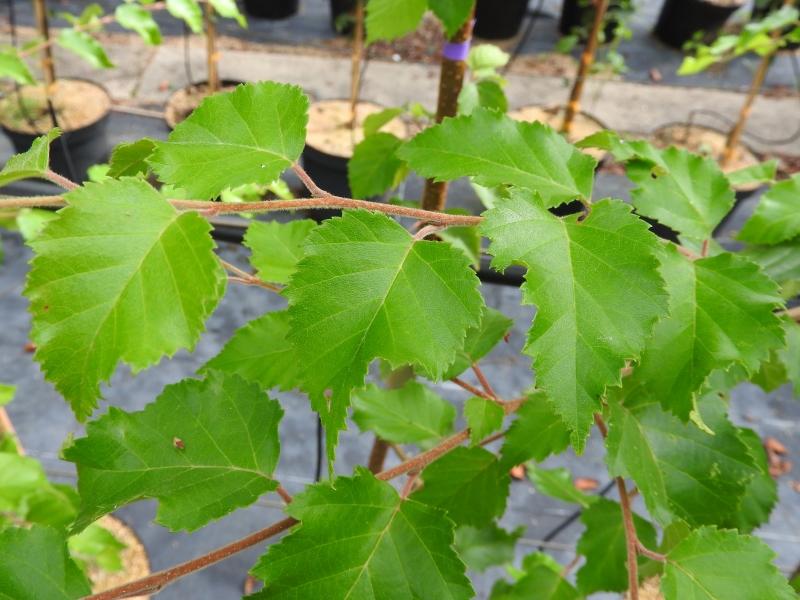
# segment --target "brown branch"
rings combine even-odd
[[[293,498],[285,489],[282,485],[278,485],[276,491],[283,501],[287,504],[291,503]]]
[[[633,520],[630,502],[625,483],[622,477],[616,477],[616,482],[619,493],[626,540],[629,594],[629,600],[638,600],[639,596],[638,583],[638,558],[639,544]]]
[[[640,554],[658,562],[664,563],[667,559],[666,555],[653,551],[647,548],[637,539],[637,549]]]
[[[80,185],[76,183],[65,177],[49,169],[44,173],[44,177],[48,180],[58,185],[64,189],[69,190],[77,189]]]
[[[488,400],[494,401],[497,400],[482,390],[463,380],[457,377],[450,379],[450,381],[474,395]]]
[[[379,473],[382,469],[390,446],[388,442],[380,438],[376,434],[370,453],[367,465],[368,469],[373,473]]]
[[[211,3],[207,2],[204,7],[204,19],[206,46],[207,72],[207,92],[212,93],[219,91],[220,87],[220,83],[218,69],[219,54],[216,48],[216,39],[215,10]],[[189,82],[190,86],[193,83]]]
[[[481,385],[488,395],[495,399],[499,399],[498,395],[496,394],[485,375],[477,363],[472,363],[472,369]]]

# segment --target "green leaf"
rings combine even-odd
[[[770,475],[767,455],[760,438],[753,430],[740,428],[738,432],[741,441],[746,445],[758,472],[748,484],[737,517],[736,528],[743,533],[747,533],[767,522],[774,507],[778,500],[776,480]]]
[[[786,241],[800,234],[800,182],[800,174],[795,174],[790,178],[777,183],[762,195],[755,210],[738,235],[738,239],[752,243],[761,244],[774,244]]]
[[[776,176],[778,164],[777,160],[772,160],[766,161],[725,174],[730,184],[735,187],[759,183],[766,183],[773,182]]]
[[[516,543],[524,532],[524,527],[519,527],[509,532],[492,523],[482,528],[477,528],[470,526],[460,526],[455,533],[455,548],[457,553],[470,569],[477,571],[484,571],[490,567],[498,565],[509,564],[514,560]]]
[[[300,386],[300,366],[294,348],[288,341],[289,323],[287,311],[268,312],[257,319],[251,321],[236,331],[217,356],[213,358],[201,368],[201,373],[213,370],[236,374],[249,381],[257,383],[265,390],[276,388],[287,391]]]
[[[79,490],[82,502],[80,513],[73,528],[78,531],[97,519],[121,506],[145,498],[159,499],[156,521],[172,530],[194,530],[241,507],[251,505],[261,494],[275,489],[278,484],[272,477],[279,455],[278,424],[283,413],[279,404],[265,395],[259,386],[234,375],[211,372],[205,380],[186,380],[166,387],[160,396],[142,411],[128,413],[112,407],[108,414],[88,424],[86,437],[77,439],[64,450],[64,459],[77,464]]]
[[[471,15],[475,0],[428,0],[428,4],[430,9],[439,19],[442,23],[447,37],[452,37],[468,19]]]
[[[202,10],[199,4],[196,0],[166,0],[166,9],[175,18],[181,19],[189,26],[193,33],[198,34],[202,32],[203,28],[203,19]]]
[[[683,600],[689,598],[699,600],[725,600],[733,598],[740,600],[795,600],[796,595],[773,563],[775,554],[769,547],[757,538],[711,527],[704,527],[695,531],[669,552],[661,585],[665,600]]]
[[[55,530],[47,527],[37,526],[29,529],[11,527],[0,531],[0,555],[3,559],[0,563],[0,590],[4,598],[16,600],[70,600],[80,598],[91,594],[91,589],[88,581],[80,569],[72,560],[69,555],[65,538]]]
[[[491,592],[490,600],[581,600],[582,596],[572,585],[561,576],[561,566],[553,564],[549,556],[539,553],[535,553],[526,557],[524,564],[524,574],[519,580],[512,584],[502,580],[496,582]]]
[[[560,454],[568,447],[570,438],[569,432],[561,419],[555,412],[552,403],[548,402],[544,394],[540,392],[534,392],[517,412],[515,420],[506,433],[501,453],[501,461],[509,468],[532,459],[538,462],[542,461],[552,454]]]
[[[456,411],[454,407],[428,388],[416,381],[410,380],[400,389],[385,389],[372,385],[353,394],[353,419],[362,431],[372,431],[382,439],[398,444],[425,444],[437,441],[452,432]]]
[[[599,499],[583,511],[580,519],[586,528],[577,544],[577,553],[585,557],[585,562],[577,573],[577,588],[585,595],[600,591],[611,591],[622,592],[628,589],[627,551],[625,533],[625,528],[619,503],[603,498]],[[646,547],[652,549],[657,547],[656,531],[649,521],[634,513],[633,520],[638,539]],[[640,556],[639,563],[646,561]]]
[[[108,380],[120,360],[139,371],[182,348],[193,348],[206,321],[225,291],[226,277],[215,255],[207,221],[195,213],[179,213],[157,192],[143,180],[126,178],[88,184],[65,195],[68,204],[31,245],[35,253],[25,292],[30,301],[33,318],[32,339],[38,346],[36,356],[45,374],[70,403],[80,420],[90,415],[100,394],[99,383]]]
[[[399,184],[407,170],[404,162],[396,156],[396,151],[404,142],[391,133],[378,132],[365,138],[356,146],[352,158],[347,162],[348,180],[354,198],[368,198],[380,195]]]
[[[104,49],[96,39],[89,34],[83,31],[79,31],[75,29],[65,28],[60,31],[56,39],[58,44],[64,48],[74,53],[93,67],[98,69],[113,68],[114,64],[109,59]]]
[[[244,243],[252,252],[250,262],[257,271],[258,277],[265,281],[283,284],[288,283],[296,268],[297,263],[303,255],[303,245],[308,235],[316,225],[315,221],[308,219],[291,221],[287,223],[254,221],[250,223],[244,238]]]
[[[47,480],[40,463],[32,458],[19,455],[15,453],[5,453],[0,453],[0,513],[13,513],[23,517],[27,509],[26,502],[28,497],[47,484]]]
[[[506,112],[508,108],[508,102],[502,87],[497,81],[487,79],[482,81],[465,83],[458,97],[458,113],[462,115],[471,115],[476,109],[480,107],[501,112]]]
[[[781,297],[790,298],[796,295],[800,289],[800,239],[796,239],[774,245],[749,246],[742,250],[740,254],[758,264],[769,277],[781,285]]]
[[[390,41],[408,34],[416,30],[427,8],[427,0],[368,0],[366,4],[366,14],[365,25],[368,44],[379,40]]]
[[[416,136],[398,151],[399,157],[407,161],[412,169],[425,178],[446,181],[466,176],[475,177],[478,184],[489,187],[497,185],[513,185],[534,190],[540,194],[549,208],[579,198],[588,201],[591,197],[596,160],[573,147],[556,131],[541,123],[518,122],[498,112],[485,109],[477,109],[471,115],[445,119],[441,124],[428,128]]]
[[[502,425],[505,414],[503,408],[496,402],[477,397],[474,397],[467,400],[464,407],[464,417],[470,430],[470,438],[473,446],[478,444],[485,438],[499,429]]]
[[[472,47],[469,52],[466,63],[469,69],[474,73],[475,77],[480,78],[488,74],[492,74],[497,69],[506,65],[510,59],[510,55],[497,46],[490,44],[479,44]]]
[[[510,478],[507,471],[498,461],[495,455],[485,449],[477,447],[470,448],[458,447],[426,467],[421,476],[425,485],[412,495],[412,499],[446,510],[449,517],[458,525],[486,526],[495,518],[501,516],[505,510],[507,497],[509,492]]]
[[[253,597],[274,600],[294,598],[324,598],[328,600],[368,598],[465,600],[473,597],[474,593],[464,573],[465,567],[453,550],[453,525],[439,510],[412,500],[403,500],[389,484],[378,480],[364,468],[358,468],[353,478],[339,477],[332,483],[321,483],[308,487],[287,506],[287,512],[302,523],[277,544],[272,545],[251,572],[265,581],[264,589]]]
[[[121,542],[109,531],[98,524],[93,523],[80,533],[69,537],[67,541],[70,554],[85,569],[98,568],[108,572],[117,572],[122,571],[123,567],[122,551],[127,547]]]
[[[148,159],[155,149],[155,141],[149,138],[144,138],[134,142],[118,144],[111,153],[108,176],[116,178],[127,176],[136,176],[147,173],[149,169],[147,162]]]
[[[714,160],[696,155],[682,149],[671,147],[658,153],[658,161],[654,163],[649,161],[635,160],[628,163],[627,176],[637,186],[631,193],[632,202],[640,214],[652,218],[690,238],[701,239],[710,238],[715,228],[733,207],[734,193],[728,181]]]
[[[440,379],[454,359],[457,348],[461,347],[468,329],[478,325],[483,306],[475,275],[462,253],[443,243],[413,239],[409,233],[389,217],[364,211],[346,211],[342,217],[328,220],[309,234],[305,248],[305,254],[284,293],[289,300],[290,340],[297,348],[306,388],[327,429],[328,454],[332,458],[337,439],[337,430],[343,427],[351,390],[362,386],[370,362],[375,358],[384,358],[394,367],[410,364],[418,367],[431,378]]]
[[[58,215],[54,212],[49,210],[31,208],[29,209],[21,209],[17,215],[16,221],[20,232],[26,242],[30,242],[39,236],[49,222],[57,219]]]
[[[511,328],[513,321],[495,309],[487,307],[484,311],[479,326],[469,329],[463,345],[456,354],[455,361],[451,364],[442,378],[448,380],[456,377],[468,369],[486,355],[501,341]]]
[[[49,170],[49,151],[50,143],[61,135],[61,129],[53,128],[47,134],[37,137],[33,142],[28,151],[10,157],[0,173],[0,188],[18,180],[34,178],[44,178],[44,174]]]
[[[537,311],[525,351],[533,357],[538,387],[543,390],[570,431],[572,444],[580,454],[593,423],[593,414],[600,410],[599,398],[607,386],[620,385],[620,371],[628,360],[638,357],[657,317],[664,313],[666,303],[654,253],[659,250],[659,244],[644,222],[631,213],[631,208],[620,201],[604,200],[594,205],[588,217],[582,220],[575,215],[560,219],[551,214],[540,198],[518,191],[485,214],[482,231],[491,241],[489,252],[494,256],[493,267],[502,270],[514,262],[527,266],[526,280],[522,289],[524,303],[537,305]]]
[[[634,480],[644,499],[649,512],[661,524],[666,525],[678,518],[695,527],[708,524],[733,525],[737,520],[742,498],[750,481],[759,473],[747,447],[739,437],[737,429],[727,420],[725,402],[713,391],[697,401],[699,416],[713,434],[701,430],[694,423],[683,423],[676,417],[666,412],[653,400],[633,397],[625,399],[625,404],[612,400],[607,442],[609,471],[612,475],[628,476]]]
[[[0,383],[0,406],[4,406],[10,403],[13,399],[15,395],[16,391],[16,386],[5,384]]]
[[[586,508],[596,501],[597,497],[586,494],[576,488],[572,480],[571,473],[565,468],[546,469],[533,465],[528,465],[527,474],[539,492],[550,497],[569,503],[574,503]]]
[[[473,268],[478,270],[480,266],[481,254],[481,237],[478,228],[474,226],[468,226],[466,227],[451,227],[437,232],[437,236],[442,240],[464,253]],[[445,212],[455,214],[456,209],[450,209]],[[464,215],[468,212],[464,210]]]
[[[391,107],[370,114],[365,117],[362,125],[364,138],[366,138],[375,134],[384,126],[400,115],[405,111],[401,108]]]
[[[118,5],[115,11],[115,16],[117,21],[122,27],[133,31],[139,34],[147,44],[154,45],[159,45],[161,42],[161,33],[158,26],[153,17],[152,12],[147,10],[139,5],[131,3],[127,3]]]
[[[635,393],[661,402],[663,407],[686,421],[691,415],[697,394],[712,372],[736,364],[742,365],[749,373],[755,373],[769,353],[784,344],[780,319],[772,312],[782,304],[775,285],[752,263],[738,256],[728,253],[692,261],[686,259],[673,248],[667,248],[662,257],[662,272],[670,294],[670,315],[658,322],[641,360],[626,385],[628,389],[638,388]]]
[[[240,12],[235,1],[236,0],[209,0],[215,11],[220,15],[227,18],[232,18],[236,20],[240,27],[245,28],[247,27],[247,22],[244,16]]]
[[[155,141],[156,148],[149,161],[153,169],[162,181],[185,189],[188,197],[205,199],[217,196],[223,189],[249,183],[267,184],[277,179],[281,172],[297,160],[304,146],[307,119],[308,99],[299,87],[271,82],[241,84],[232,92],[215,94],[204,99],[198,108],[171,132],[167,141]]]
[[[36,81],[27,65],[19,56],[15,50],[11,49],[0,51],[0,78],[9,78],[21,85],[34,85]]]

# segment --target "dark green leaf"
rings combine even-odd
[[[379,132],[364,138],[356,147],[352,157],[348,162],[348,180],[354,198],[368,198],[380,195],[399,184],[406,171],[405,163],[396,156],[396,151],[403,143],[401,139],[390,133]]]
[[[540,462],[552,454],[558,454],[564,451],[569,444],[569,432],[561,419],[555,412],[552,403],[548,402],[544,394],[540,392],[533,392],[516,414],[516,418],[506,433],[501,455],[503,464],[510,467],[524,463],[531,459]]]
[[[787,241],[798,236],[800,232],[800,174],[795,174],[790,178],[775,184],[766,192],[761,197],[754,213],[744,225],[738,236],[739,239],[752,243],[769,245]]]
[[[505,414],[503,407],[496,402],[477,397],[474,397],[467,400],[464,409],[464,417],[470,430],[470,438],[473,445],[476,445],[491,434],[500,429],[502,425]]]
[[[287,223],[254,221],[250,223],[244,238],[244,244],[253,251],[249,262],[256,268],[258,276],[264,281],[287,284],[296,269],[297,263],[303,255],[303,245],[310,232],[316,225],[315,221],[308,219],[291,221]]]
[[[116,146],[111,154],[109,167],[108,176],[117,178],[125,176],[136,176],[147,173],[149,169],[147,161],[155,148],[155,142],[149,138],[145,138],[129,143],[122,143]]]
[[[517,542],[524,532],[524,528],[520,527],[509,532],[492,523],[482,528],[477,528],[470,526],[460,526],[455,533],[455,548],[458,554],[470,569],[477,571],[483,571],[490,567],[510,563],[514,560],[514,550]]]

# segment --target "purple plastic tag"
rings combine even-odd
[[[443,57],[453,61],[465,61],[468,55],[471,45],[471,40],[459,43],[454,43],[448,42],[444,44],[442,53]]]

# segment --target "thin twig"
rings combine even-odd
[[[453,377],[450,381],[474,395],[488,400],[495,401],[495,398],[494,398],[482,390],[463,380],[457,377]]]
[[[276,491],[283,501],[287,504],[291,503],[293,498],[285,489],[282,485],[278,485]]]
[[[275,293],[280,293],[282,289],[278,286],[266,282],[254,277],[247,277],[247,278],[235,276],[229,276],[228,281],[241,284],[243,285],[259,287]]]
[[[472,369],[481,385],[488,395],[490,395],[492,398],[499,399],[498,395],[496,394],[485,375],[477,363],[472,363]]]
[[[625,533],[627,553],[628,581],[630,600],[638,600],[639,596],[638,583],[638,540],[633,520],[629,497],[626,488],[623,477],[616,477],[616,481],[619,493]]]
[[[407,498],[413,490],[416,482],[419,475],[419,471],[414,471],[409,474],[400,494],[403,499]]]
[[[9,436],[15,444],[18,454],[24,456],[25,452],[24,448],[12,422],[4,406],[0,406],[0,434],[4,434]]]
[[[658,562],[664,563],[667,559],[666,555],[651,550],[647,548],[637,539],[637,549],[640,554]]]
[[[66,190],[72,190],[78,188],[80,185],[63,176],[49,169],[44,173],[45,178]]]
[[[332,195],[318,187],[308,174],[299,163],[294,163],[292,166],[293,171],[297,174],[301,181],[309,192],[315,197],[327,197]]]
[[[446,228],[440,225],[425,225],[414,234],[413,238],[418,241],[423,240],[428,236],[436,233]]]

